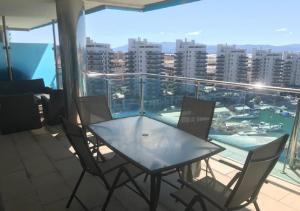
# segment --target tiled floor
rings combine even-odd
[[[6,211],[55,211],[66,210],[65,205],[73,187],[80,174],[81,168],[80,164],[76,157],[72,155],[71,149],[66,138],[59,127],[49,127],[36,130],[17,133],[0,137],[0,199]],[[269,177],[270,182],[264,185],[259,196],[258,201],[262,211],[291,211],[300,210],[300,187],[282,181],[273,177]],[[100,210],[102,204],[107,193],[100,179],[86,175],[79,189],[79,196],[89,209],[94,210]],[[147,204],[139,197],[125,187],[116,191],[112,200],[107,210],[117,211],[138,210],[148,210]],[[169,193],[174,190],[167,185],[163,183],[158,211],[172,211],[183,210],[182,206],[169,197]],[[234,174],[235,170],[211,159],[211,164],[218,179],[225,183],[229,181]],[[75,199],[69,210],[84,210]],[[145,191],[149,190],[149,184],[142,182],[143,176],[137,179]],[[255,210],[252,205],[242,210]],[[3,209],[0,201],[0,211]]]

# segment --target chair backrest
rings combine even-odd
[[[211,125],[213,117],[215,105],[215,101],[209,101],[188,97],[184,97],[183,99],[181,111],[180,116],[177,127],[178,128],[198,137],[203,139],[207,139]]]
[[[234,188],[231,193],[225,206],[229,208],[233,208],[238,207],[243,203],[249,200],[255,200],[264,182],[269,174],[272,170],[279,158],[283,150],[288,139],[288,135],[286,134],[281,137],[267,144],[250,151],[248,155],[242,171],[240,176]]]
[[[88,144],[83,135],[83,132],[81,128],[74,124],[64,118],[62,118],[63,126],[64,130],[69,141],[78,156],[83,169],[84,169],[88,172],[94,175],[97,175],[103,177],[102,171],[101,171],[96,162],[89,148]]]
[[[81,97],[78,97],[76,100],[77,107],[81,122],[82,126],[87,126],[87,125],[99,122],[107,121],[112,119],[112,116],[110,110],[108,106],[107,100],[105,96],[85,96]]]

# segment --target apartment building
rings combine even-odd
[[[278,86],[282,86],[284,85],[284,81],[283,68],[284,64],[281,53],[274,53],[270,50],[263,50],[253,49],[252,56],[251,80],[251,83],[261,83],[265,85]],[[286,75],[285,77],[287,78],[290,76]],[[287,68],[287,72],[288,74],[288,70]]]
[[[175,54],[164,54],[163,57],[163,73],[161,73],[165,75],[174,76],[175,74]]]
[[[217,58],[216,54],[208,54],[207,57],[207,73],[215,73],[216,69],[216,64]]]
[[[221,80],[225,81],[234,82],[247,83],[248,79],[247,75],[248,69],[248,58],[245,49],[239,49],[234,45],[231,46],[227,45],[223,45],[221,44],[217,46],[216,72],[215,74],[216,80]]]
[[[125,53],[121,52],[114,52],[113,51],[112,56],[110,63],[111,64],[110,67],[110,72],[115,73],[124,73],[126,70],[126,66]]]
[[[87,48],[87,67],[88,71],[102,73],[107,73],[111,72],[111,71],[112,49],[111,49],[109,44],[99,43],[94,42],[91,38],[87,37],[86,50]]]
[[[283,80],[284,86],[300,86],[300,53],[294,53],[284,52],[283,55]]]
[[[162,69],[163,59],[162,48],[160,44],[156,44],[148,42],[146,39],[142,40],[139,38],[137,39],[129,39],[128,44],[128,53],[126,54],[127,72],[151,73],[156,74],[160,74]]]
[[[194,41],[195,40],[189,41],[188,42],[186,38],[184,41],[180,40],[176,40],[176,50],[175,69],[176,75],[180,76],[196,78],[202,78],[202,79],[206,78],[207,74],[207,58],[206,45],[199,44]]]
[[[142,73],[161,74],[163,66],[163,57],[162,48],[160,44],[150,43],[146,39],[142,39],[138,38],[139,39],[128,39],[128,52],[126,55],[126,72],[134,73],[132,72]],[[161,91],[160,81],[156,78],[157,79],[149,79],[145,84],[144,88],[145,96],[152,100],[151,106],[155,106],[154,98],[157,98]],[[131,82],[128,85],[128,90],[131,91],[131,94],[138,95],[138,90],[137,83]],[[159,99],[156,103],[159,104]]]

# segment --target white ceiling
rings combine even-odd
[[[53,20],[56,20],[55,0],[0,0],[0,16],[6,16],[6,23],[9,28],[14,29],[30,30],[30,29],[44,25],[49,23]],[[163,3],[168,1],[166,0],[84,0],[85,8],[87,12],[101,8],[101,6],[106,7],[113,7],[129,9],[135,9],[142,12],[145,6],[157,3]],[[178,4],[190,2],[196,0],[180,0]],[[0,25],[2,25],[1,21]]]

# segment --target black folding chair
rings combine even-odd
[[[105,158],[99,150],[99,146],[103,145],[102,142],[99,138],[92,137],[94,138],[88,137],[86,135],[88,131],[88,125],[101,122],[106,121],[112,120],[112,116],[110,111],[106,97],[107,96],[84,96],[76,98],[76,103],[81,123],[83,128],[85,132],[84,134],[89,142],[93,144],[94,146],[94,151],[92,151],[97,153],[97,158],[100,157],[103,161],[107,160]]]
[[[181,111],[179,121],[176,127],[184,131],[200,138],[208,141],[208,136],[213,117],[215,105],[215,102],[211,101],[202,100],[190,97],[184,97],[182,103]],[[195,174],[199,175],[201,170],[201,162],[198,162],[185,167],[181,169],[178,169],[164,173],[163,176],[166,176],[176,172],[177,172],[181,178],[184,171],[186,179],[187,177],[191,180],[193,177],[192,166],[195,166],[197,171]],[[214,177],[213,172],[209,164],[209,159],[205,159],[206,167],[206,176],[208,171]],[[165,179],[161,179],[166,183],[176,188],[178,187]]]
[[[104,162],[97,162],[94,158],[89,148],[88,144],[85,140],[82,129],[76,125],[63,118],[63,127],[68,138],[78,157],[82,167],[82,172],[76,184],[70,197],[66,207],[69,208],[73,199],[76,198],[81,205],[87,210],[88,210],[81,200],[77,197],[76,193],[81,182],[86,172],[98,177],[104,182],[105,187],[109,190],[112,188],[114,189],[122,186],[131,181],[137,190],[137,192],[143,194],[140,188],[139,188],[134,180],[134,178],[144,173],[142,170],[132,165],[127,162],[122,158],[116,155],[111,159]],[[106,200],[105,207],[107,206],[109,200],[110,199]],[[117,178],[118,182],[115,182]]]
[[[253,203],[257,211],[260,210],[257,202],[257,198],[260,190],[267,177],[270,173],[278,160],[283,150],[288,139],[288,135],[286,134],[274,141],[250,151],[243,168],[232,179],[226,186],[215,179],[207,176],[202,179],[195,182],[188,182],[181,180],[178,181],[183,184],[184,187],[176,192],[171,194],[176,200],[182,203],[186,207],[185,211],[193,210],[202,211],[226,210],[226,211],[239,209],[247,206],[251,203]],[[235,187],[231,187],[235,184]]]
[[[180,129],[193,135],[205,140],[209,141],[208,137],[214,113],[215,106],[215,102],[213,101],[202,100],[190,97],[184,97],[183,99],[181,111],[179,120],[177,126]],[[209,169],[210,174],[214,177],[213,172],[209,164],[209,159],[205,159],[206,167],[206,175]],[[200,168],[201,170],[201,165]]]
[[[80,118],[82,126],[86,126],[90,124],[106,121],[112,120],[112,116],[109,108],[106,96],[84,96],[76,98],[76,101]]]

